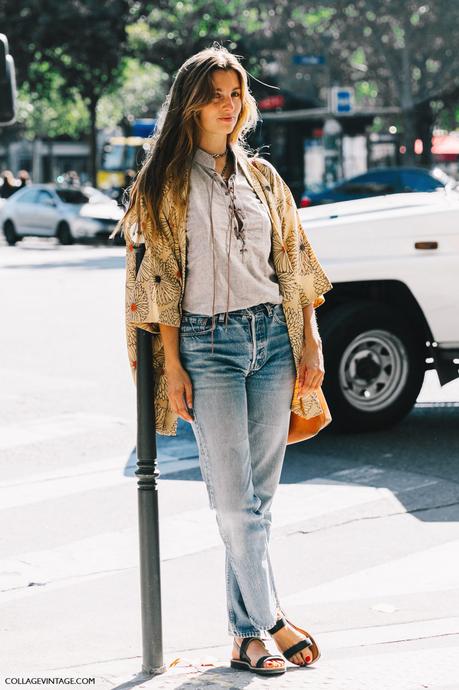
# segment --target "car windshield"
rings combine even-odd
[[[80,190],[74,189],[56,189],[56,192],[59,197],[64,203],[81,205],[89,202],[89,197]]]

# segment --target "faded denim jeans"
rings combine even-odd
[[[294,360],[282,306],[268,303],[229,312],[226,326],[223,313],[215,316],[214,349],[211,353],[212,317],[183,312],[180,330],[180,361],[192,380],[193,394],[192,425],[198,446],[201,471],[207,488],[210,507],[215,510],[218,528],[226,550],[225,561],[229,634],[237,637],[260,636],[275,624],[280,607],[269,555],[272,501],[279,482],[287,441],[291,402],[296,374]]]

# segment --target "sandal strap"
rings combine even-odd
[[[259,658],[257,662],[256,663],[256,667],[257,667],[261,668],[266,660],[273,660],[280,661],[284,662],[284,660],[281,656],[277,655],[266,655],[264,656]]]
[[[289,648],[283,652],[284,657],[288,659],[295,654],[303,649],[311,647],[313,644],[310,638],[306,638],[306,639],[299,642]]]
[[[277,632],[286,625],[286,619],[283,617],[281,617],[272,628],[267,631],[271,635],[275,634]]]
[[[248,638],[244,638],[240,646],[240,659],[250,664],[251,666],[251,662],[250,658],[247,653],[247,649],[250,643],[254,640],[261,640],[261,638],[255,637],[246,637]]]

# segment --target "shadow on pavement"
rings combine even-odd
[[[228,666],[217,666],[204,670],[190,668],[186,670],[181,668],[180,676],[173,672],[150,677],[140,672],[134,679],[122,683],[114,687],[113,690],[128,690],[139,686],[154,688],[158,683],[160,687],[169,687],[175,690],[201,690],[205,688],[212,690],[222,690],[226,688],[230,690],[242,690],[248,687],[257,680],[257,688],[265,687],[262,676],[244,671],[236,671]],[[290,673],[309,673],[315,669],[304,669],[289,667],[284,675],[275,676],[279,679]],[[266,682],[273,682],[272,678],[266,678]],[[182,672],[184,677],[180,682]]]
[[[354,434],[334,434],[330,427],[315,438],[305,442],[288,446],[281,477],[281,484],[297,483],[320,478],[356,485],[386,488],[393,492],[406,509],[418,518],[427,521],[436,521],[434,509],[442,508],[441,520],[455,521],[459,519],[459,403],[423,403],[415,406],[410,414],[398,425],[385,431]],[[201,481],[202,477],[198,464],[198,452],[191,425],[179,419],[177,438],[157,435],[157,449],[162,481]],[[128,464],[133,474],[135,470],[135,453]],[[413,491],[413,474],[416,486]]]

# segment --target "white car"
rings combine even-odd
[[[334,287],[317,313],[324,351],[326,373],[323,386],[334,420],[334,429],[353,431],[380,429],[395,423],[408,413],[416,401],[423,382],[426,369],[436,369],[442,386],[459,376],[459,193],[441,190],[429,193],[395,194],[298,209],[302,225]]]
[[[25,236],[57,237],[62,244],[70,244],[81,238],[107,239],[118,221],[123,216],[123,211],[114,200],[95,189],[90,187],[80,189],[68,187],[60,187],[53,184],[30,184],[18,191],[5,201],[0,210],[0,223],[8,244],[13,245]]]

